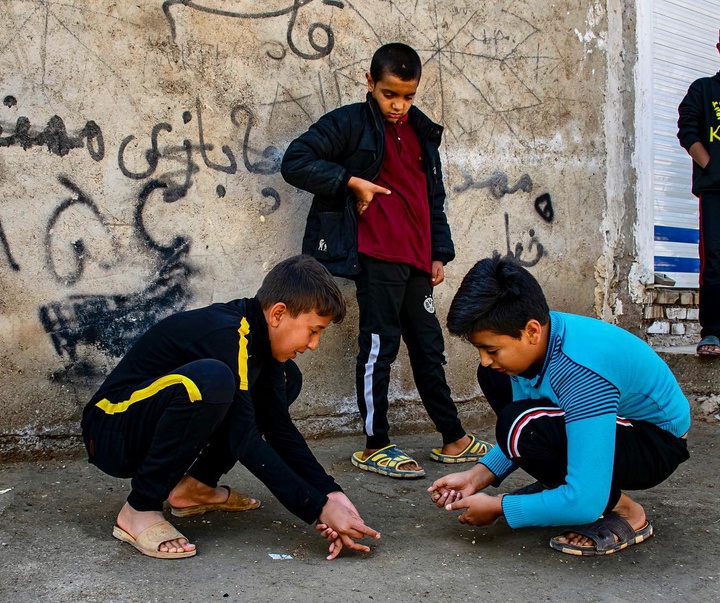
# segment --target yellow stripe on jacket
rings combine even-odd
[[[143,389],[135,391],[127,400],[116,403],[110,402],[107,398],[100,401],[95,405],[106,413],[111,415],[124,412],[134,403],[147,399],[167,387],[179,384],[184,386],[191,402],[201,401],[202,397],[198,388],[192,380],[185,376],[177,374],[170,374],[162,377]]]

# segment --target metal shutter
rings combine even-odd
[[[720,23],[720,0],[655,0],[653,8],[652,53],[652,111],[654,226],[654,271],[666,274],[676,281],[676,287],[697,287],[699,269],[698,248],[698,201],[690,192],[692,159],[680,146],[677,137],[677,108],[692,80],[713,75],[720,69],[720,56],[716,48]]]

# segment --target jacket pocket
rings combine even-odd
[[[338,212],[318,212],[318,232],[316,241],[316,247],[312,254],[320,261],[342,259],[346,257],[353,243],[353,233],[346,223],[346,211]]]

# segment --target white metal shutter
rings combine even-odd
[[[720,23],[720,0],[655,0],[653,4],[652,83],[652,110],[654,225],[654,271],[666,274],[675,280],[677,287],[697,287],[699,270],[698,247],[698,201],[690,192],[692,161],[677,139],[677,108],[689,86],[695,79],[714,75],[720,68],[720,56],[716,48]]]

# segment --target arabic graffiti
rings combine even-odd
[[[134,231],[148,248],[156,252],[155,277],[143,290],[129,294],[101,295],[70,295],[65,300],[51,302],[40,307],[39,316],[41,324],[50,337],[57,355],[66,356],[73,362],[78,360],[77,348],[81,344],[92,345],[116,357],[121,356],[134,341],[153,324],[165,316],[183,309],[190,298],[189,279],[195,272],[187,261],[191,241],[177,235],[169,245],[161,245],[150,236],[143,221],[143,211],[153,193],[167,189],[167,184],[154,180],[147,183],[140,192],[134,214]],[[88,207],[101,223],[106,223],[94,201],[67,177],[59,177],[60,182],[75,195],[62,203],[51,218],[50,227],[70,208],[77,205]],[[76,271],[64,279],[66,283],[73,283],[82,275],[84,250],[79,238],[74,244],[76,254]]]
[[[10,266],[13,271],[19,271],[20,267],[15,260],[13,256],[1,221],[0,222],[0,243]]]
[[[295,43],[293,35],[299,11],[306,6],[310,4],[315,0],[293,0],[292,4],[283,8],[273,11],[251,13],[218,9],[190,0],[164,0],[162,8],[170,27],[171,36],[174,41],[177,33],[175,20],[171,9],[177,5],[183,6],[203,13],[232,18],[248,20],[268,19],[288,15],[289,17],[286,33],[287,44],[293,53],[306,60],[313,60],[323,58],[332,52],[335,42],[334,32],[329,25],[317,22],[311,23],[307,33],[308,41],[314,52],[303,52]],[[321,0],[322,4],[336,8],[343,9],[344,3],[337,0]],[[274,53],[272,48],[266,51],[267,56],[280,61],[285,55],[285,51],[282,47],[279,54]],[[320,39],[324,33],[324,42]]]
[[[99,126],[93,121],[88,121],[77,137],[72,137],[68,135],[64,121],[59,116],[55,115],[48,122],[45,128],[39,133],[35,135],[30,134],[31,123],[27,117],[22,116],[17,119],[13,134],[0,138],[0,148],[5,147],[18,146],[26,150],[34,146],[46,145],[49,152],[62,157],[66,155],[73,149],[86,147],[91,158],[96,161],[102,160],[104,156],[104,140]],[[9,107],[13,106],[16,101],[11,104],[6,96],[4,104]],[[0,135],[4,130],[0,125]]]
[[[530,260],[524,260],[522,256],[525,249],[523,244],[520,240],[515,244],[514,249],[511,248],[510,237],[510,228],[509,213],[504,213],[506,245],[506,256],[513,259],[519,264],[526,267],[531,267],[536,265],[545,254],[544,248],[537,237],[534,229],[530,229],[528,233],[530,236],[530,242],[527,249],[528,252],[535,250],[535,256]]]
[[[478,182],[474,181],[472,177],[467,173],[463,174],[464,182],[455,186],[454,189],[457,192],[463,192],[469,189],[482,189],[487,188],[495,199],[500,199],[506,195],[515,193],[520,190],[524,192],[531,192],[533,188],[533,182],[531,178],[528,174],[523,174],[513,186],[509,188],[509,182],[508,177],[504,172],[497,170],[488,179]]]

